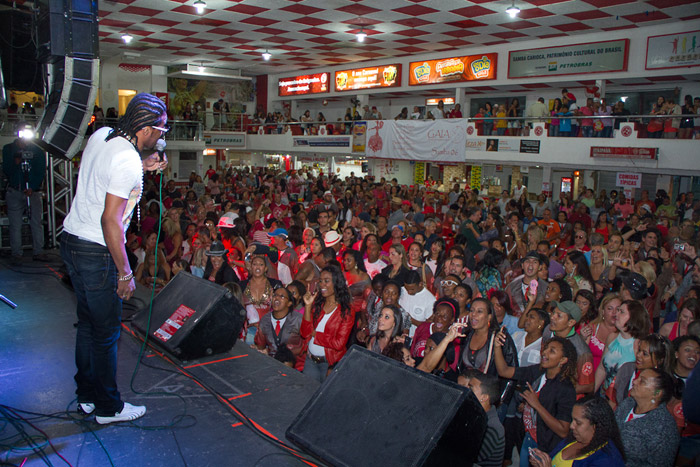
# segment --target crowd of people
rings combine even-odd
[[[638,200],[627,200],[622,193],[584,188],[575,197],[565,192],[555,204],[541,194],[531,197],[521,182],[494,200],[456,184],[445,191],[364,177],[315,176],[310,170],[229,169],[219,172],[209,168],[206,187],[194,173],[187,187],[168,181],[159,199],[158,179],[146,179],[138,221],[132,223],[127,242],[134,272],[143,286],[160,288],[182,270],[230,288],[248,315],[240,338],[253,347],[321,382],[352,345],[360,345],[405,364],[471,388],[489,415],[489,428],[480,454],[479,465],[508,465],[514,447],[520,450],[521,465],[545,466],[572,459],[602,460],[607,465],[692,465],[699,452],[699,425],[683,417],[683,386],[700,358],[700,269],[697,232],[700,225],[700,206],[691,193],[680,194],[675,201],[661,189],[653,200],[643,190]]]

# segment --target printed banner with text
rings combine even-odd
[[[370,157],[388,159],[420,160],[435,162],[465,162],[466,128],[466,121],[461,119],[450,120],[420,121],[402,120],[394,121],[368,121],[366,155]]]
[[[629,38],[611,41],[579,44],[513,51],[509,52],[508,78],[518,78],[575,74],[625,71],[627,67],[629,48]]]

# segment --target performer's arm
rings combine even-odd
[[[125,246],[124,241],[124,235],[122,219],[127,203],[126,199],[107,193],[105,201],[105,207],[101,219],[101,223],[106,244],[109,251],[115,263],[119,276],[122,277],[131,273]],[[135,283],[133,279],[126,281],[118,281],[117,292],[120,298],[127,300],[131,297],[135,288]]]

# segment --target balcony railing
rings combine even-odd
[[[684,114],[682,115],[637,115],[615,116],[576,116],[537,118],[517,117],[463,118],[468,122],[474,122],[478,136],[528,136],[530,123],[545,121],[548,137],[565,137],[560,135],[555,124],[557,120],[570,120],[573,125],[577,124],[577,134],[568,137],[584,137],[580,123],[584,120],[593,120],[595,128],[596,121],[613,123],[609,125],[602,125],[601,131],[592,130],[590,137],[613,137],[612,129],[619,127],[620,122],[633,122],[637,133],[637,138],[675,138],[679,131],[665,131],[669,125],[677,129],[684,120],[690,120],[695,128],[694,119],[700,120],[700,115]],[[257,122],[246,114],[233,113],[221,114],[210,112],[200,112],[197,118],[190,120],[169,120],[170,131],[165,138],[174,141],[203,141],[203,134],[210,131],[233,132],[244,132],[250,134],[280,135],[289,132],[294,135],[350,135],[354,125],[359,121],[311,122]],[[20,114],[2,114],[0,120],[0,136],[13,136],[16,131],[16,124],[20,122],[29,123],[36,127],[42,115]],[[117,119],[100,118],[93,121],[86,130],[86,136],[104,126],[115,126]],[[508,122],[517,122],[520,128],[508,128]],[[497,122],[504,122],[506,127],[499,132]],[[493,125],[490,134],[486,134],[489,124]],[[693,134],[694,129],[690,130],[690,138],[700,136]]]

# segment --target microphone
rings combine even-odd
[[[156,143],[155,148],[157,151],[159,156],[159,160],[161,163],[164,159],[164,151],[166,147],[166,141],[163,139],[158,139]]]

